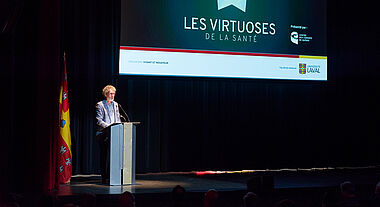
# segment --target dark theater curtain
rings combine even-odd
[[[83,0],[79,1],[73,0],[68,0],[64,2],[64,16],[63,49],[67,55],[67,65],[71,123],[73,159],[73,174],[82,174],[99,173],[99,151],[98,144],[95,139],[95,104],[104,98],[101,93],[103,87],[108,84],[116,84],[113,71],[118,69],[120,9],[120,0],[103,1],[99,0]]]
[[[2,98],[3,111],[1,120],[1,174],[0,191],[11,192],[22,192],[27,191],[32,192],[47,191],[55,188],[55,169],[56,143],[58,128],[58,105],[61,56],[60,49],[60,1],[39,0],[41,1],[9,1],[7,14],[4,22],[12,23],[6,30],[2,30],[1,37],[1,81],[2,87],[7,95]]]

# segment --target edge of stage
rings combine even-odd
[[[298,169],[260,170],[224,171],[202,171],[180,172],[168,172],[136,174],[136,184],[119,186],[111,186],[102,184],[100,175],[73,175],[70,184],[62,184],[56,195],[60,196],[68,196],[79,195],[85,193],[92,193],[98,195],[119,195],[126,191],[136,194],[155,194],[170,193],[175,185],[180,185],[186,189],[186,192],[201,193],[207,192],[210,188],[222,192],[247,191],[247,180],[254,178],[270,177],[269,186],[272,190],[325,188],[340,186],[338,185],[345,181],[350,181],[357,185],[366,185],[375,186],[380,179],[380,166],[370,166],[368,167],[362,167],[322,168]]]

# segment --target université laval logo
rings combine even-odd
[[[302,74],[306,74],[306,64],[303,63],[299,63],[299,73]]]
[[[244,12],[246,11],[246,1],[248,0],[217,0],[218,10],[220,10],[226,7],[230,6],[234,6]]]

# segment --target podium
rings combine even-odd
[[[140,122],[126,122],[122,123],[115,123],[108,127],[110,140],[109,147],[109,177],[110,185],[118,185],[135,184],[135,170],[136,166],[135,162],[136,150],[136,125],[140,124]]]

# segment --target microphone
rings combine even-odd
[[[126,118],[122,115],[120,113],[120,117],[125,121],[123,122],[127,122]]]
[[[125,115],[126,115],[128,123],[129,122],[131,122],[128,115],[124,110],[120,104],[118,104],[124,114]],[[121,116],[122,117],[125,119],[125,117]]]

